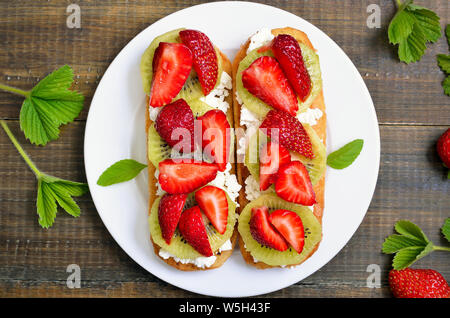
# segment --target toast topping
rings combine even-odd
[[[275,184],[275,190],[278,196],[286,201],[306,206],[310,206],[316,203],[315,195],[307,169],[300,161],[293,161],[280,167],[277,176]]]
[[[286,241],[270,223],[269,220],[269,213],[267,207],[263,206],[264,207],[253,208],[251,213],[250,224],[250,231],[252,236],[256,241],[262,245],[275,249],[279,251],[285,251],[288,249],[288,245]]]
[[[270,185],[276,181],[277,174],[280,167],[285,164],[291,162],[291,157],[289,151],[281,145],[271,142],[269,142],[261,148],[260,153],[260,168],[259,172],[260,184],[260,190],[263,191],[268,189]]]
[[[295,213],[291,211],[285,210],[276,210],[269,215],[269,221],[277,230],[289,244],[293,247],[296,252],[300,254],[302,252],[304,245],[304,230],[302,221],[300,217]]]
[[[195,199],[198,204],[202,210],[218,232],[221,234],[224,234],[226,230],[228,215],[228,202],[225,191],[219,188],[212,186],[206,186],[198,190],[195,194]]]
[[[173,195],[167,194],[161,198],[159,205],[158,212],[158,218],[161,229],[162,235],[167,244],[170,244],[172,238],[174,234],[176,229],[183,209],[187,199],[187,196],[184,194],[177,194]]]
[[[196,206],[184,211],[181,215],[179,222],[179,228],[180,232],[186,241],[197,251],[204,256],[208,257],[213,256],[213,253],[207,235],[205,226],[200,208],[197,206]]]

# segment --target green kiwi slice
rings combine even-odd
[[[326,148],[313,128],[306,124],[302,124],[310,138],[312,145],[312,150],[315,156],[313,160],[291,151],[291,159],[301,161],[307,169],[311,180],[312,185],[316,185],[326,171]],[[245,165],[256,180],[259,180],[259,148],[266,143],[267,139],[263,133],[259,130],[249,139],[249,144],[246,150],[245,161]]]
[[[160,162],[171,157],[172,148],[165,142],[163,138],[161,138],[155,128],[154,122],[148,129],[148,157],[151,163],[158,169]]]
[[[188,103],[193,113],[195,119],[203,115],[210,110],[215,109],[199,99],[192,99],[194,100],[190,100]]]
[[[239,217],[238,224],[238,230],[245,244],[245,248],[257,260],[271,266],[294,265],[299,263],[306,259],[320,241],[322,236],[322,227],[320,223],[309,208],[287,202],[281,199],[274,194],[265,194],[250,203],[244,208]],[[251,235],[249,223],[251,216],[251,211],[253,207],[259,207],[264,206],[269,208],[270,213],[278,209],[284,209],[295,212],[302,220],[305,232],[305,242],[303,250],[299,255],[292,247],[283,252],[260,245]]]
[[[261,53],[257,51],[260,49],[255,49],[248,54],[240,63],[238,69],[236,79],[236,86],[240,97],[245,105],[248,109],[261,117],[265,117],[266,115],[272,108],[261,100],[252,94],[243,86],[242,79],[242,72],[246,69],[258,58],[262,56],[273,56],[273,53],[269,50]],[[317,54],[310,48],[300,42],[300,47],[302,51],[304,62],[310,76],[312,84],[311,91],[307,99],[303,102],[298,99],[299,108],[298,113],[302,113],[308,109],[319,94],[322,88],[322,82],[319,58]]]
[[[204,257],[186,242],[177,228],[169,246],[162,237],[162,235],[158,219],[158,213],[159,203],[161,198],[160,197],[155,200],[152,206],[150,215],[148,219],[151,236],[154,242],[163,249],[175,256],[182,259],[194,259],[198,257]],[[228,211],[228,219],[226,231],[223,235],[219,234],[215,229],[212,224],[208,222],[206,226],[206,230],[211,247],[213,252],[217,251],[228,239],[230,239],[233,233],[236,220],[235,213],[236,204],[227,196],[229,210]],[[194,193],[191,193],[185,205],[185,209],[191,207],[195,204]]]
[[[181,28],[179,29],[173,30],[157,37],[153,40],[142,56],[140,65],[140,69],[143,87],[145,93],[149,94],[150,92],[153,73],[153,59],[156,48],[158,47],[160,42],[176,43],[180,43],[179,32],[185,28]],[[190,74],[184,85],[178,94],[173,100],[181,99],[181,98],[187,101],[197,99],[203,96],[202,89],[196,73],[193,68]],[[218,78],[216,86],[220,83],[220,79],[223,71],[223,62],[219,50],[215,48],[218,59]]]

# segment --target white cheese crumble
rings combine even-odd
[[[155,122],[158,115],[159,114],[163,107],[156,107],[148,106],[149,108],[149,116],[152,121]]]
[[[229,94],[229,90],[233,89],[232,88],[232,79],[229,74],[223,71],[221,77],[219,85],[215,88],[206,96],[200,98],[200,100],[212,107],[220,110],[226,113],[230,105],[225,99]]]
[[[232,201],[236,203],[237,206],[239,206],[237,199],[239,195],[239,191],[241,190],[242,186],[238,183],[236,175],[230,173],[232,167],[230,163],[227,163],[225,171],[218,171],[216,177],[213,181],[208,184],[225,190]]]
[[[241,107],[240,122],[240,126],[245,126],[248,130],[250,127],[254,127],[256,129],[258,129],[262,122],[262,119],[258,117],[258,115],[254,113],[244,106],[245,107]]]
[[[262,28],[262,29],[256,32],[250,39],[250,43],[247,52],[247,54],[254,50],[255,49],[263,46],[267,44],[274,39],[274,36],[269,28]]]
[[[164,259],[166,259],[173,258],[176,262],[184,264],[193,264],[198,267],[201,268],[207,268],[212,266],[215,262],[217,258],[216,256],[204,257],[200,257],[193,259],[185,259],[179,258],[167,251],[161,248],[159,251],[159,255]],[[232,248],[231,240],[229,238],[218,250],[218,252],[222,252],[224,251],[231,250]]]
[[[274,191],[270,188],[264,191],[260,191],[260,185],[258,181],[251,175],[250,175],[246,178],[245,183],[245,189],[246,197],[248,201],[252,201],[256,199],[263,194],[271,192],[273,192]]]
[[[245,155],[246,151],[246,139],[245,137],[241,137],[238,142],[237,153],[237,155]]]
[[[237,102],[241,105],[243,105],[243,103],[242,99],[241,99],[239,94],[237,90],[236,90],[235,94]]]
[[[156,188],[157,186],[156,195],[159,196],[163,196],[166,192],[163,190],[162,190],[161,186],[158,181],[159,175],[159,171],[160,170],[156,169],[154,175],[156,179]]]
[[[323,112],[320,109],[316,108],[310,108],[305,112],[301,113],[297,115],[297,119],[303,124],[308,124],[312,126],[316,125],[319,119],[323,116]]]

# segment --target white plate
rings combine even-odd
[[[378,122],[371,97],[359,73],[348,57],[325,33],[301,18],[285,11],[269,6],[245,2],[216,2],[191,7],[172,14],[151,25],[139,34],[118,54],[105,73],[97,89],[91,104],[85,132],[85,160],[86,172],[91,194],[99,214],[110,233],[128,255],[152,274],[173,285],[199,294],[228,297],[257,295],[275,291],[295,283],[309,276],[330,261],[347,243],[359,226],[369,206],[375,187],[378,174],[380,151]],[[133,181],[104,188],[95,184],[99,176],[111,163],[129,157],[146,163],[146,148],[144,127],[145,96],[142,89],[139,66],[141,56],[154,37],[173,29],[184,27],[202,30],[232,60],[239,47],[254,32],[264,27],[274,28],[285,26],[294,27],[307,33],[318,52],[321,63],[328,120],[328,151],[335,150],[354,139],[361,138],[365,141],[363,152],[353,165],[342,171],[327,169],[325,207],[323,222],[323,240],[317,252],[303,264],[294,269],[281,269],[259,270],[247,265],[236,248],[233,254],[221,268],[209,271],[181,272],[165,264],[154,253],[149,241],[149,232],[147,224],[147,175],[143,173]]]

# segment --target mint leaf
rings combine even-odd
[[[440,54],[438,56],[437,54],[437,59],[439,67],[447,74],[450,74],[450,55]]]
[[[399,45],[398,51],[399,59],[407,64],[420,60],[426,51],[426,42],[436,42],[441,36],[440,18],[432,11],[426,8],[412,4],[412,0],[408,0],[399,6],[398,10],[391,22],[388,29],[388,35],[390,43]]]
[[[432,252],[433,248],[433,243],[427,244],[429,245],[418,247],[410,247],[404,248],[397,252],[394,257],[392,265],[395,270],[400,270],[410,266],[415,262]]]
[[[417,240],[423,242],[425,245],[429,243],[429,241],[425,234],[423,232],[418,226],[411,222],[406,220],[399,220],[395,225],[395,229],[398,233],[411,239]]]
[[[125,159],[115,163],[105,170],[99,178],[97,184],[101,186],[107,186],[123,182],[128,181],[136,177],[143,169],[147,167],[147,165],[143,164],[131,159]]]
[[[383,253],[388,254],[390,254],[395,253],[404,248],[409,247],[423,247],[426,245],[423,241],[410,238],[402,235],[394,234],[386,238],[385,242],[383,244],[382,249]]]
[[[356,159],[359,155],[363,147],[364,141],[361,139],[357,139],[347,144],[338,150],[328,155],[327,164],[331,167],[335,169],[343,169],[351,165]]]
[[[40,145],[45,145],[50,141],[59,138],[59,128],[62,124],[66,124],[73,121],[79,114],[83,108],[84,96],[78,92],[70,90],[73,80],[73,71],[69,66],[65,65],[47,76],[42,80],[27,94],[20,113],[20,125],[25,135],[33,144]]]
[[[86,193],[88,190],[87,184],[83,183],[74,182],[66,180],[43,174],[38,179],[37,211],[39,218],[39,223],[42,227],[47,228],[53,225],[56,215],[58,205],[69,214],[77,218],[80,214],[80,208],[73,199],[72,196],[80,196]]]
[[[450,242],[450,218],[447,218],[444,223],[443,227],[442,227],[441,231],[445,238]]]

